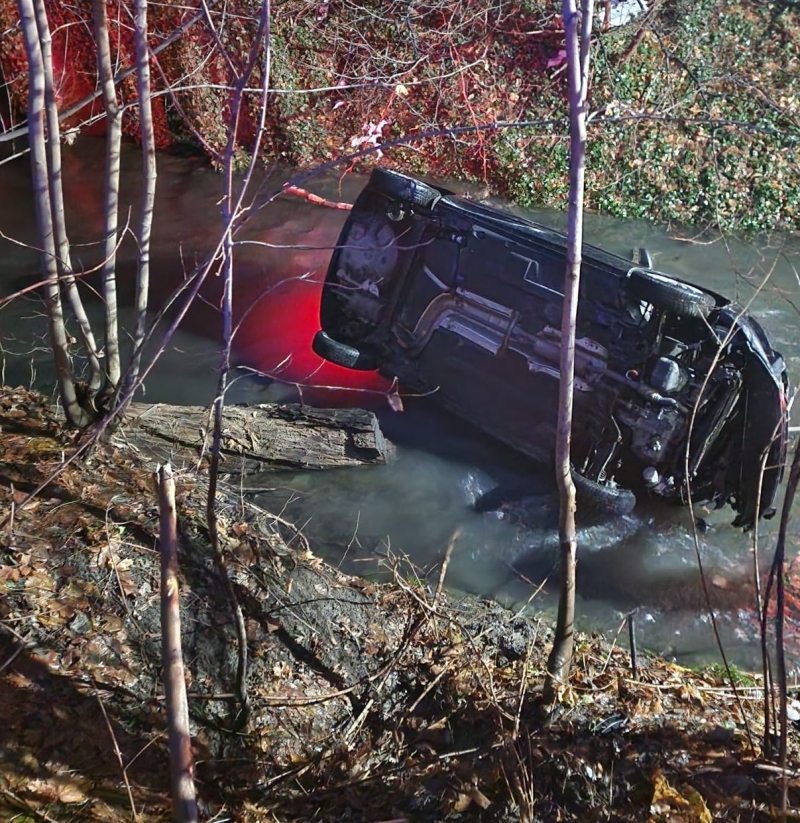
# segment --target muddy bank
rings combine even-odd
[[[763,719],[754,679],[740,684],[739,699],[710,673],[692,672],[653,658],[641,660],[635,677],[627,650],[593,637],[579,637],[574,682],[564,690],[562,712],[549,723],[543,722],[537,699],[551,639],[548,626],[487,603],[438,593],[439,571],[427,581],[404,579],[401,560],[385,560],[394,582],[382,584],[343,575],[321,561],[300,531],[279,515],[252,505],[236,486],[223,491],[218,503],[228,566],[245,613],[250,655],[251,722],[242,733],[230,731],[237,649],[230,611],[208,544],[203,518],[207,479],[190,466],[178,474],[184,644],[202,816],[233,820],[659,820],[768,820],[779,795],[776,773],[761,749]],[[18,506],[74,449],[73,434],[63,431],[43,401],[23,390],[1,390],[0,395],[0,730],[0,816],[56,820],[129,820],[133,806],[142,821],[170,819],[160,667],[157,524],[152,462],[121,434],[49,483],[32,502]],[[793,777],[789,799],[800,801]]]

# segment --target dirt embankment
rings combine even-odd
[[[245,613],[251,662],[247,676],[254,711],[244,732],[230,731],[237,649],[229,604],[212,560],[203,522],[206,487],[204,468],[184,467],[178,474],[184,644],[200,798],[206,819],[265,820],[570,820],[673,821],[768,820],[778,799],[778,772],[762,754],[763,719],[759,689],[740,684],[738,695],[715,678],[652,659],[640,659],[634,675],[628,652],[596,638],[578,637],[575,679],[564,691],[561,714],[545,723],[538,699],[550,638],[547,627],[491,604],[436,594],[437,580],[376,584],[343,575],[316,558],[302,534],[279,516],[254,506],[235,489],[224,489],[218,503],[229,569]],[[74,449],[73,433],[63,431],[41,399],[21,389],[0,391],[0,730],[0,816],[5,819],[110,821],[129,819],[134,807],[140,821],[170,820],[160,665],[157,524],[151,457],[138,451],[123,431],[85,460],[48,479]],[[796,779],[790,778],[790,800],[800,801]],[[41,493],[26,503],[29,492],[47,480]]]

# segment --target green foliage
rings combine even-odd
[[[387,121],[379,139],[410,138],[409,145],[389,150],[381,162],[421,174],[477,181],[525,206],[566,206],[568,143],[565,69],[558,61],[564,35],[551,4],[540,0],[496,0],[483,4],[460,0],[425,7],[399,0],[360,0],[326,5],[323,17],[316,5],[290,0],[273,6],[270,98],[264,156],[305,166],[347,155],[369,125]],[[608,32],[594,32],[592,55],[591,112],[587,150],[587,207],[623,217],[677,221],[753,232],[796,228],[800,219],[800,101],[795,68],[800,60],[800,21],[794,10],[776,16],[774,3],[729,3],[722,0],[670,0],[645,19]],[[222,140],[229,96],[212,85],[225,66],[208,58],[210,44],[187,42],[184,65],[202,65],[212,83],[191,93],[188,105],[203,135],[215,146]],[[227,48],[245,55],[254,21],[233,23],[223,31]],[[421,135],[445,129],[523,121],[532,125],[419,139]],[[370,157],[355,166],[364,170],[375,163]]]
[[[758,682],[752,674],[743,671],[733,665],[730,666],[730,675],[723,664],[715,663],[703,670],[714,680],[726,684],[732,684],[738,687],[749,688],[759,686]]]

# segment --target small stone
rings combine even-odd
[[[85,613],[78,611],[70,622],[69,627],[72,632],[79,635],[88,635],[92,630],[92,624],[90,618]]]

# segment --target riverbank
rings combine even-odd
[[[303,13],[291,3],[283,4],[275,19],[276,84],[286,91],[273,100],[270,121],[281,157],[304,167],[339,156],[367,137],[388,147],[381,163],[424,174],[472,181],[525,207],[567,208],[569,147],[562,28],[557,6],[537,0],[492,3],[478,11],[469,0],[450,0],[426,14],[397,12],[398,23],[390,24],[390,6],[380,15],[360,4],[330,4],[323,20]],[[796,95],[800,62],[800,11],[795,3],[654,0],[646,14],[617,29],[603,30],[598,20],[593,38],[586,181],[586,209],[625,218],[639,218],[750,233],[797,229],[800,218],[800,171],[796,160],[800,136],[800,98]],[[352,54],[344,31],[361,31],[365,47]],[[317,95],[305,93],[308,88],[336,87],[337,83],[346,88]]]
[[[288,0],[273,6],[270,24],[270,93],[267,98],[261,156],[302,169],[304,181],[320,164],[366,172],[377,163],[423,175],[474,183],[477,191],[510,199],[526,208],[566,208],[569,148],[562,24],[558,6],[545,0],[453,0],[413,7],[404,1],[335,3]],[[716,0],[651,0],[647,12],[617,28],[603,29],[601,3],[593,37],[586,181],[586,209],[611,215],[748,233],[797,230],[800,219],[800,166],[796,161],[800,139],[800,6],[787,0],[757,3]],[[152,46],[156,51],[154,114],[157,143],[221,158],[227,139],[232,74],[259,28],[257,6],[233,2],[222,17],[208,11],[218,30],[212,34],[192,5],[151,7]],[[65,78],[59,89],[62,110],[93,93],[96,68],[89,1],[80,0],[68,6],[48,1],[56,74]],[[0,59],[9,103],[8,132],[24,121],[27,100],[26,69],[15,3],[0,1]],[[248,154],[262,104],[255,92],[245,101],[240,124],[242,163]],[[124,27],[112,32],[122,65],[133,63],[132,32]],[[123,126],[128,137],[139,134],[135,105],[127,105]],[[126,104],[135,102],[135,86],[130,78],[118,88]],[[90,105],[64,123],[68,129],[93,115]],[[126,19],[125,8],[109,13],[109,20]],[[257,88],[262,81],[258,67],[250,84]]]
[[[544,723],[538,699],[551,638],[549,626],[485,602],[438,593],[438,571],[427,581],[404,579],[400,561],[386,560],[394,581],[383,585],[343,575],[318,559],[302,534],[278,515],[257,507],[237,488],[223,488],[218,507],[230,572],[245,614],[250,654],[251,721],[243,733],[228,731],[236,666],[235,633],[203,525],[206,488],[205,470],[186,465],[178,472],[184,647],[189,678],[190,708],[203,818],[222,820],[592,820],[649,821],[771,820],[780,795],[779,771],[763,751],[763,697],[754,677],[739,675],[736,691],[711,671],[695,672],[643,655],[634,674],[628,650],[597,637],[578,637],[575,674],[556,718]],[[71,465],[24,506],[25,497],[74,450],[73,433],[63,431],[44,400],[20,388],[0,391],[0,511],[14,514],[0,529],[0,817],[24,820],[129,820],[134,807],[140,821],[170,820],[160,667],[157,530],[153,456],[140,452],[123,430],[82,464]],[[790,803],[800,803],[800,751],[791,735]]]

